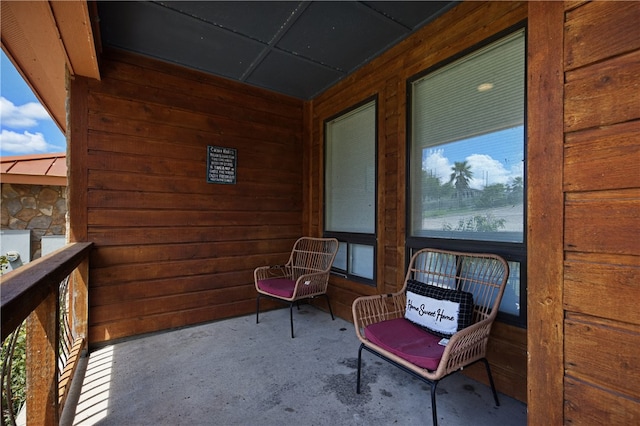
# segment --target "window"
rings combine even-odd
[[[509,283],[501,304],[500,319],[522,325],[526,323],[526,289],[525,200],[525,28],[489,42],[473,51],[410,80],[408,90],[410,98],[409,195],[408,249],[416,249],[427,246],[466,251],[491,251],[505,257],[511,268]]]
[[[371,284],[375,283],[376,205],[376,180],[377,110],[376,99],[371,99],[325,122],[325,195],[324,234],[338,239],[341,244],[332,269],[351,279]]]

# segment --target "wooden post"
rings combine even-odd
[[[88,108],[87,103],[88,81],[85,77],[76,76],[67,80],[70,101],[68,114],[71,118],[67,134],[67,155],[69,179],[69,185],[67,191],[67,202],[74,201],[74,207],[69,209],[69,236],[70,242],[82,242],[87,241],[87,179],[87,149],[88,137],[87,132]],[[70,278],[70,303],[72,311],[72,327],[75,337],[84,339],[83,350],[87,349],[89,341],[88,324],[88,292],[89,262],[88,257],[80,263]]]
[[[563,87],[564,79],[563,60],[564,2],[529,2],[528,25],[528,118],[527,123],[528,141],[527,148],[528,228],[527,232],[528,250],[528,399],[528,425],[563,425],[563,217],[564,208],[563,187]]]
[[[88,341],[88,287],[89,265],[89,260],[85,259],[79,264],[77,268],[70,277],[69,302],[71,315],[70,319],[72,332],[75,339],[84,339],[82,350],[86,350]]]
[[[27,425],[59,425],[58,394],[57,365],[59,346],[59,302],[57,286],[27,318],[26,347],[27,366],[26,375],[26,389]]]

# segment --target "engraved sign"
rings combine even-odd
[[[234,184],[236,183],[236,173],[237,153],[237,149],[214,146],[207,146],[207,183]]]

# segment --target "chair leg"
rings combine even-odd
[[[333,315],[332,309],[330,303],[329,296],[325,293],[324,295],[327,301],[327,302],[332,319],[333,320],[335,320],[334,313]]]
[[[260,298],[260,294],[258,293],[256,304],[256,324],[260,323],[259,322],[259,312]]]
[[[291,333],[291,337],[294,338],[293,320],[293,303],[291,303],[290,306],[290,321]]]
[[[439,381],[432,381],[434,382],[430,382],[431,400],[432,412],[432,418],[433,426],[437,426],[438,422],[437,418],[436,399],[436,388]]]
[[[500,406],[500,405],[497,392],[495,386],[492,376],[490,368],[490,364],[486,358],[483,358],[482,361],[484,362],[488,376],[491,387],[496,405],[496,406]]]
[[[361,344],[358,351],[358,355],[357,374],[357,394],[360,394],[361,372],[361,366],[362,350],[364,346],[365,345],[361,343]]]

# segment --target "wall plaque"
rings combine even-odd
[[[207,183],[234,184],[236,183],[236,175],[237,153],[237,149],[214,146],[207,146]]]

